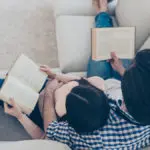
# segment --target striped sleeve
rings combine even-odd
[[[52,140],[60,142],[66,144],[71,147],[71,145],[69,133],[69,127],[67,122],[61,122],[55,121],[51,123],[50,123],[47,129],[46,134],[49,139]]]

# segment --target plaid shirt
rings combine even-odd
[[[98,150],[102,149],[107,150],[111,150],[138,149],[145,147],[150,145],[150,126],[143,126],[137,125],[130,123],[126,120],[117,115],[115,111],[111,109],[108,121],[106,125],[104,127],[97,130],[91,133],[80,134],[76,133],[74,129],[73,128],[69,126],[67,122],[59,122],[55,121],[50,124],[47,130],[47,136],[49,139],[57,141],[66,144],[72,148],[72,149],[81,150],[89,150],[91,149]]]

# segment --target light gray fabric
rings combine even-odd
[[[85,16],[94,15],[92,16],[96,15],[96,13],[95,9],[92,4],[92,0],[74,0],[76,1],[72,0],[54,0],[53,2],[54,12],[55,16],[66,15],[74,15],[78,16],[82,15],[80,16],[87,15]],[[117,5],[118,0],[113,0],[113,1],[109,3],[108,7],[109,9],[109,13],[112,15],[114,15],[115,11],[116,3]]]
[[[138,50],[142,45],[149,35],[150,31],[150,0],[119,0],[118,4],[116,8],[116,15],[118,22],[119,25],[122,26],[136,26],[136,49]]]
[[[57,18],[56,23],[56,34],[57,38],[58,56],[61,70],[64,72],[68,72],[85,71],[87,66],[88,60],[90,55],[91,47],[91,28],[94,27],[94,17],[92,16],[61,16]]]
[[[22,126],[16,119],[5,114],[4,111],[2,107],[0,107],[0,141],[11,141],[22,140],[31,139],[30,137],[26,132]]]
[[[57,51],[55,33],[55,21],[53,15],[52,6],[50,2],[52,0],[0,0],[0,69],[8,69],[16,59],[21,53],[24,53],[31,58],[36,62],[40,64],[46,64],[52,67],[56,67],[58,66],[57,57]]]
[[[140,49],[140,50],[149,49],[150,49],[150,35],[145,42]]]

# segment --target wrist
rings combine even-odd
[[[55,73],[49,73],[48,76],[53,79],[55,79],[56,75]]]
[[[123,76],[125,72],[125,68],[124,67],[120,69],[119,72],[120,75]]]
[[[21,121],[23,117],[23,115],[25,114],[21,113],[17,116],[17,120]]]

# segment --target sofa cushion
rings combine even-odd
[[[150,32],[150,0],[138,0],[140,1],[134,0],[120,0],[116,8],[116,18],[117,16],[118,24],[121,26],[136,26],[136,49],[138,50],[142,45],[148,36]]]
[[[58,55],[60,66],[61,70],[66,73],[67,72],[85,71],[90,54],[91,46],[91,28],[94,27],[94,17],[90,16],[61,16],[57,18],[56,25],[56,35],[57,39]]]
[[[96,15],[96,12],[93,6],[92,5],[92,0],[74,0],[76,1],[70,0],[56,0],[54,1],[53,2],[54,8],[54,12],[55,16],[64,15],[88,15],[86,16],[92,15]],[[112,14],[114,14],[116,5],[118,0],[114,0],[110,3],[109,4],[109,12]]]
[[[87,66],[88,60],[90,56],[91,52],[91,28],[95,26],[94,16],[58,16],[56,20],[56,34],[57,40],[58,54],[59,64],[61,69],[64,73],[69,72],[76,72],[85,71],[87,70]]]
[[[28,140],[30,141],[25,141],[9,142],[0,142],[0,145],[1,149],[6,150],[12,149],[13,150],[21,150],[19,149],[24,150],[42,150],[40,149],[45,150],[69,150],[71,149],[67,146],[63,144],[57,142],[45,140]]]
[[[149,49],[150,49],[150,35],[145,42],[140,49],[140,50]]]

